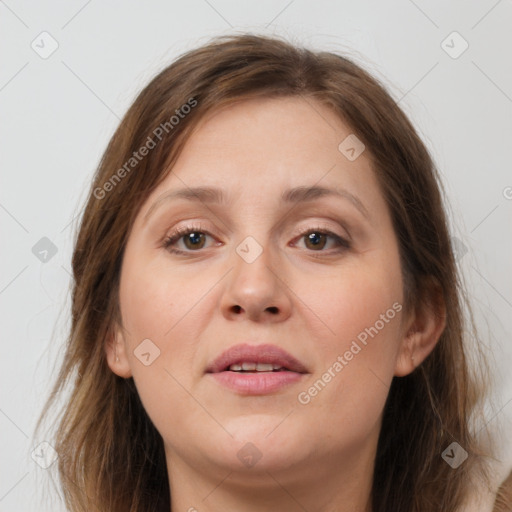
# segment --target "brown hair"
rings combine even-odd
[[[317,100],[334,110],[365,145],[386,200],[398,238],[404,279],[405,307],[413,307],[437,286],[446,308],[446,326],[432,354],[410,375],[393,379],[385,408],[376,457],[371,500],[373,512],[425,512],[454,511],[462,504],[476,478],[485,478],[479,445],[471,426],[472,413],[484,388],[472,378],[463,333],[469,329],[464,323],[461,285],[453,253],[437,173],[431,157],[409,120],[381,83],[347,57],[328,52],[314,52],[275,38],[247,34],[220,37],[182,56],[156,76],[138,95],[109,143],[94,178],[76,240],[73,257],[72,324],[64,358],[48,406],[70,383],[71,395],[61,412],[53,444],[59,455],[58,470],[66,504],[71,511],[153,511],[158,503],[162,510],[169,510],[169,488],[162,438],[146,414],[132,380],[118,377],[107,366],[104,343],[116,322],[121,322],[118,297],[119,276],[123,254],[133,221],[145,199],[167,175],[191,132],[206,112],[246,98],[300,96],[306,101]],[[455,470],[440,455],[455,440],[470,456]],[[143,158],[132,161],[134,154],[151,139],[156,144]],[[170,120],[184,104],[195,105],[177,122]],[[159,126],[163,136],[156,138],[155,131]]]
[[[512,470],[501,484],[498,490],[495,501],[493,510],[492,512],[512,512]]]

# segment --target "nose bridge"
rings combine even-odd
[[[235,250],[234,261],[234,271],[232,277],[232,285],[236,285],[240,286],[248,292],[253,289],[253,294],[257,293],[262,294],[270,294],[276,285],[276,280],[275,271],[272,270],[272,251],[267,241],[265,242],[265,246],[252,236],[248,236],[238,244]]]
[[[262,244],[252,236],[248,236],[236,246],[233,256],[233,270],[230,274],[225,292],[222,306],[226,314],[245,312],[249,316],[254,319],[266,313],[278,314],[285,317],[289,314],[290,306],[284,285],[281,281],[282,277],[278,271],[279,265],[270,247]]]

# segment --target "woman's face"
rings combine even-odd
[[[172,171],[142,206],[128,240],[121,273],[120,306],[124,328],[117,331],[118,362],[109,357],[111,370],[124,377],[132,376],[146,411],[164,439],[168,462],[201,468],[204,472],[221,468],[233,471],[295,471],[320,475],[337,464],[353,463],[375,450],[383,408],[393,376],[397,371],[404,335],[401,329],[403,292],[398,246],[387,207],[366,152],[345,124],[324,105],[299,98],[248,100],[207,116],[192,135]],[[289,369],[272,371],[264,365],[243,374],[236,365],[244,361],[248,363],[276,363]],[[241,344],[255,352],[234,352],[215,369],[211,365],[224,351]],[[301,365],[297,366],[271,351],[257,348],[269,344],[290,354]],[[193,191],[197,187],[216,191]]]

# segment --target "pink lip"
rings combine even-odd
[[[215,359],[206,369],[206,373],[211,375],[219,383],[241,394],[248,395],[257,395],[270,393],[292,383],[299,381],[308,372],[304,365],[294,357],[279,347],[270,344],[258,345],[239,344],[228,349]],[[238,373],[227,369],[233,364],[240,364],[243,362],[270,363],[284,367],[280,371],[253,373]]]

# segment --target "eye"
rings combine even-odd
[[[191,252],[195,252],[205,247],[207,237],[213,237],[210,233],[206,231],[199,225],[195,226],[186,226],[178,228],[163,241],[163,247],[171,253],[183,255]],[[345,239],[329,230],[319,227],[316,228],[312,228],[302,233],[299,239],[304,239],[306,248],[314,252],[327,252],[323,250],[326,246],[330,238],[338,249],[342,250],[350,248],[350,243]],[[184,245],[184,250],[175,247],[181,240]]]
[[[185,254],[189,252],[193,252],[204,247],[205,243],[206,237],[211,236],[208,232],[202,229],[200,225],[195,226],[186,226],[178,228],[166,238],[163,243],[163,247],[169,251],[176,254]],[[174,246],[182,240],[186,250],[178,249]]]
[[[323,250],[327,244],[328,238],[332,239],[339,250],[347,249],[350,248],[350,243],[345,239],[329,230],[318,227],[302,233],[300,239],[304,239],[306,248],[310,249],[315,252],[325,252]]]

